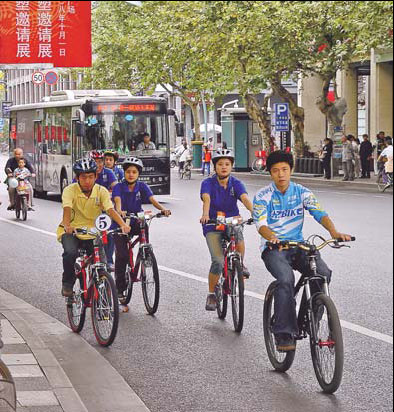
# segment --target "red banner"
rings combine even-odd
[[[56,67],[90,67],[92,55],[91,50],[91,1],[0,1],[0,64],[26,64],[51,63]]]

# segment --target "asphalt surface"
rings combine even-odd
[[[265,351],[262,328],[262,300],[247,296],[244,332],[239,336],[232,331],[231,316],[224,322],[204,310],[207,284],[184,276],[192,275],[205,279],[209,268],[209,256],[199,223],[201,204],[199,198],[200,176],[193,175],[192,181],[178,181],[174,173],[172,194],[162,198],[174,214],[171,218],[152,222],[151,238],[159,264],[171,271],[161,271],[161,299],[158,314],[150,318],[145,312],[139,285],[135,289],[130,312],[122,315],[118,336],[110,349],[98,348],[88,321],[82,336],[104,356],[122,375],[152,412],[275,411],[392,411],[393,345],[382,338],[367,336],[369,332],[377,332],[390,339],[393,333],[393,198],[392,194],[380,194],[374,186],[354,187],[313,182],[307,184],[316,194],[340,230],[356,236],[357,240],[350,249],[324,250],[322,255],[333,271],[331,294],[337,306],[341,319],[351,323],[357,331],[344,328],[345,350],[345,368],[342,386],[334,396],[323,395],[314,375],[308,342],[304,341],[299,344],[294,365],[286,375],[273,372]],[[46,232],[32,231],[0,220],[0,286],[67,324],[65,306],[60,294],[62,249],[54,237],[44,232],[54,233],[61,218],[61,205],[58,198],[51,196],[49,200],[36,199],[36,212],[29,214],[27,225]],[[246,227],[245,232],[247,247],[247,265],[253,276],[247,283],[247,290],[262,296],[272,279],[261,262],[258,249],[259,239],[254,227]],[[260,187],[268,184],[268,177],[242,176],[252,197]],[[15,222],[14,214],[6,211],[7,196],[3,184],[0,193],[0,218]],[[324,229],[308,217],[304,233],[326,235]]]

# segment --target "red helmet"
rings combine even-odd
[[[90,158],[94,160],[100,159],[104,159],[104,152],[100,150],[94,150],[90,152]]]

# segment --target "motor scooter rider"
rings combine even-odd
[[[23,158],[23,149],[17,147],[14,151],[14,156],[10,158],[7,162],[4,170],[7,176],[7,179],[5,183],[7,183],[8,187],[9,199],[10,203],[7,210],[13,210],[15,207],[15,188],[9,187],[8,183],[8,178],[13,177],[13,173],[18,167],[18,163],[19,159]],[[29,170],[33,177],[35,172],[33,167],[30,162],[26,159],[25,167]]]

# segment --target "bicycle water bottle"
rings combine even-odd
[[[218,211],[217,214],[217,220],[222,223],[225,223],[225,213],[221,211]],[[221,224],[216,226],[216,230],[220,231],[224,231],[225,229],[225,225],[223,224]]]

